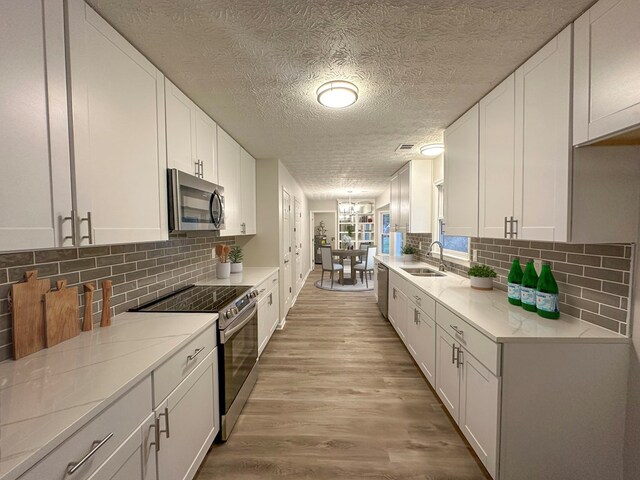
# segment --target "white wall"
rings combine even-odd
[[[309,200],[309,211],[318,211],[322,210],[327,211],[337,211],[337,198],[332,200]]]
[[[390,186],[389,186],[376,198],[375,202],[375,206],[376,210],[378,210],[382,209],[387,210],[389,209],[390,201]]]
[[[444,155],[440,155],[432,160],[432,177],[434,182],[444,179]]]
[[[326,231],[327,241],[331,243],[334,248],[336,248],[336,225],[337,213],[325,213],[319,212],[314,214],[314,234],[317,232],[316,228],[319,226],[321,221],[324,221]]]
[[[639,252],[635,251],[635,267],[632,279],[634,284],[631,309],[632,319],[632,343],[629,374],[627,405],[627,415],[625,425],[624,478],[628,480],[640,479],[640,280],[640,263],[637,259]],[[637,237],[640,239],[640,228]]]

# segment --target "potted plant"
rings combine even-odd
[[[230,263],[228,259],[228,256],[231,250],[229,246],[222,244],[215,246],[215,254],[217,259],[216,268],[216,278],[222,279],[229,278],[230,274]]]
[[[410,245],[404,245],[401,250],[402,257],[404,261],[412,261],[414,260],[414,256],[417,252],[416,248]]]
[[[239,245],[235,245],[230,248],[229,259],[231,263],[230,270],[231,273],[238,273],[242,272],[243,268],[243,262],[242,264],[243,256],[243,252],[242,247],[238,246]]]
[[[497,275],[493,269],[487,265],[479,264],[471,267],[468,271],[472,288],[480,290],[493,290],[493,280]]]

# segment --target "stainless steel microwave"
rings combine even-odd
[[[224,188],[197,177],[175,169],[168,169],[168,177],[169,227],[170,231],[217,230],[225,229],[224,216]]]

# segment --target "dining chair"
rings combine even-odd
[[[369,277],[367,275],[368,273],[373,274],[374,266],[374,258],[376,254],[377,250],[377,246],[367,246],[366,252],[366,256],[364,262],[356,264],[354,268],[356,272],[360,271],[361,280],[362,282],[363,276],[366,282],[366,286],[368,289],[368,281]]]
[[[321,245],[322,267],[321,286],[323,286],[324,277],[325,271],[329,271],[331,276],[331,288],[333,288],[334,280],[334,273],[339,270],[341,277],[343,274],[343,265],[338,263],[334,263],[334,257],[331,245]]]

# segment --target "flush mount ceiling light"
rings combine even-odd
[[[420,153],[425,156],[430,157],[436,157],[444,152],[444,144],[430,144],[420,147]]]
[[[355,103],[358,98],[358,88],[352,83],[345,81],[332,81],[324,84],[317,89],[317,99],[320,104],[330,108],[342,108],[347,107]]]

